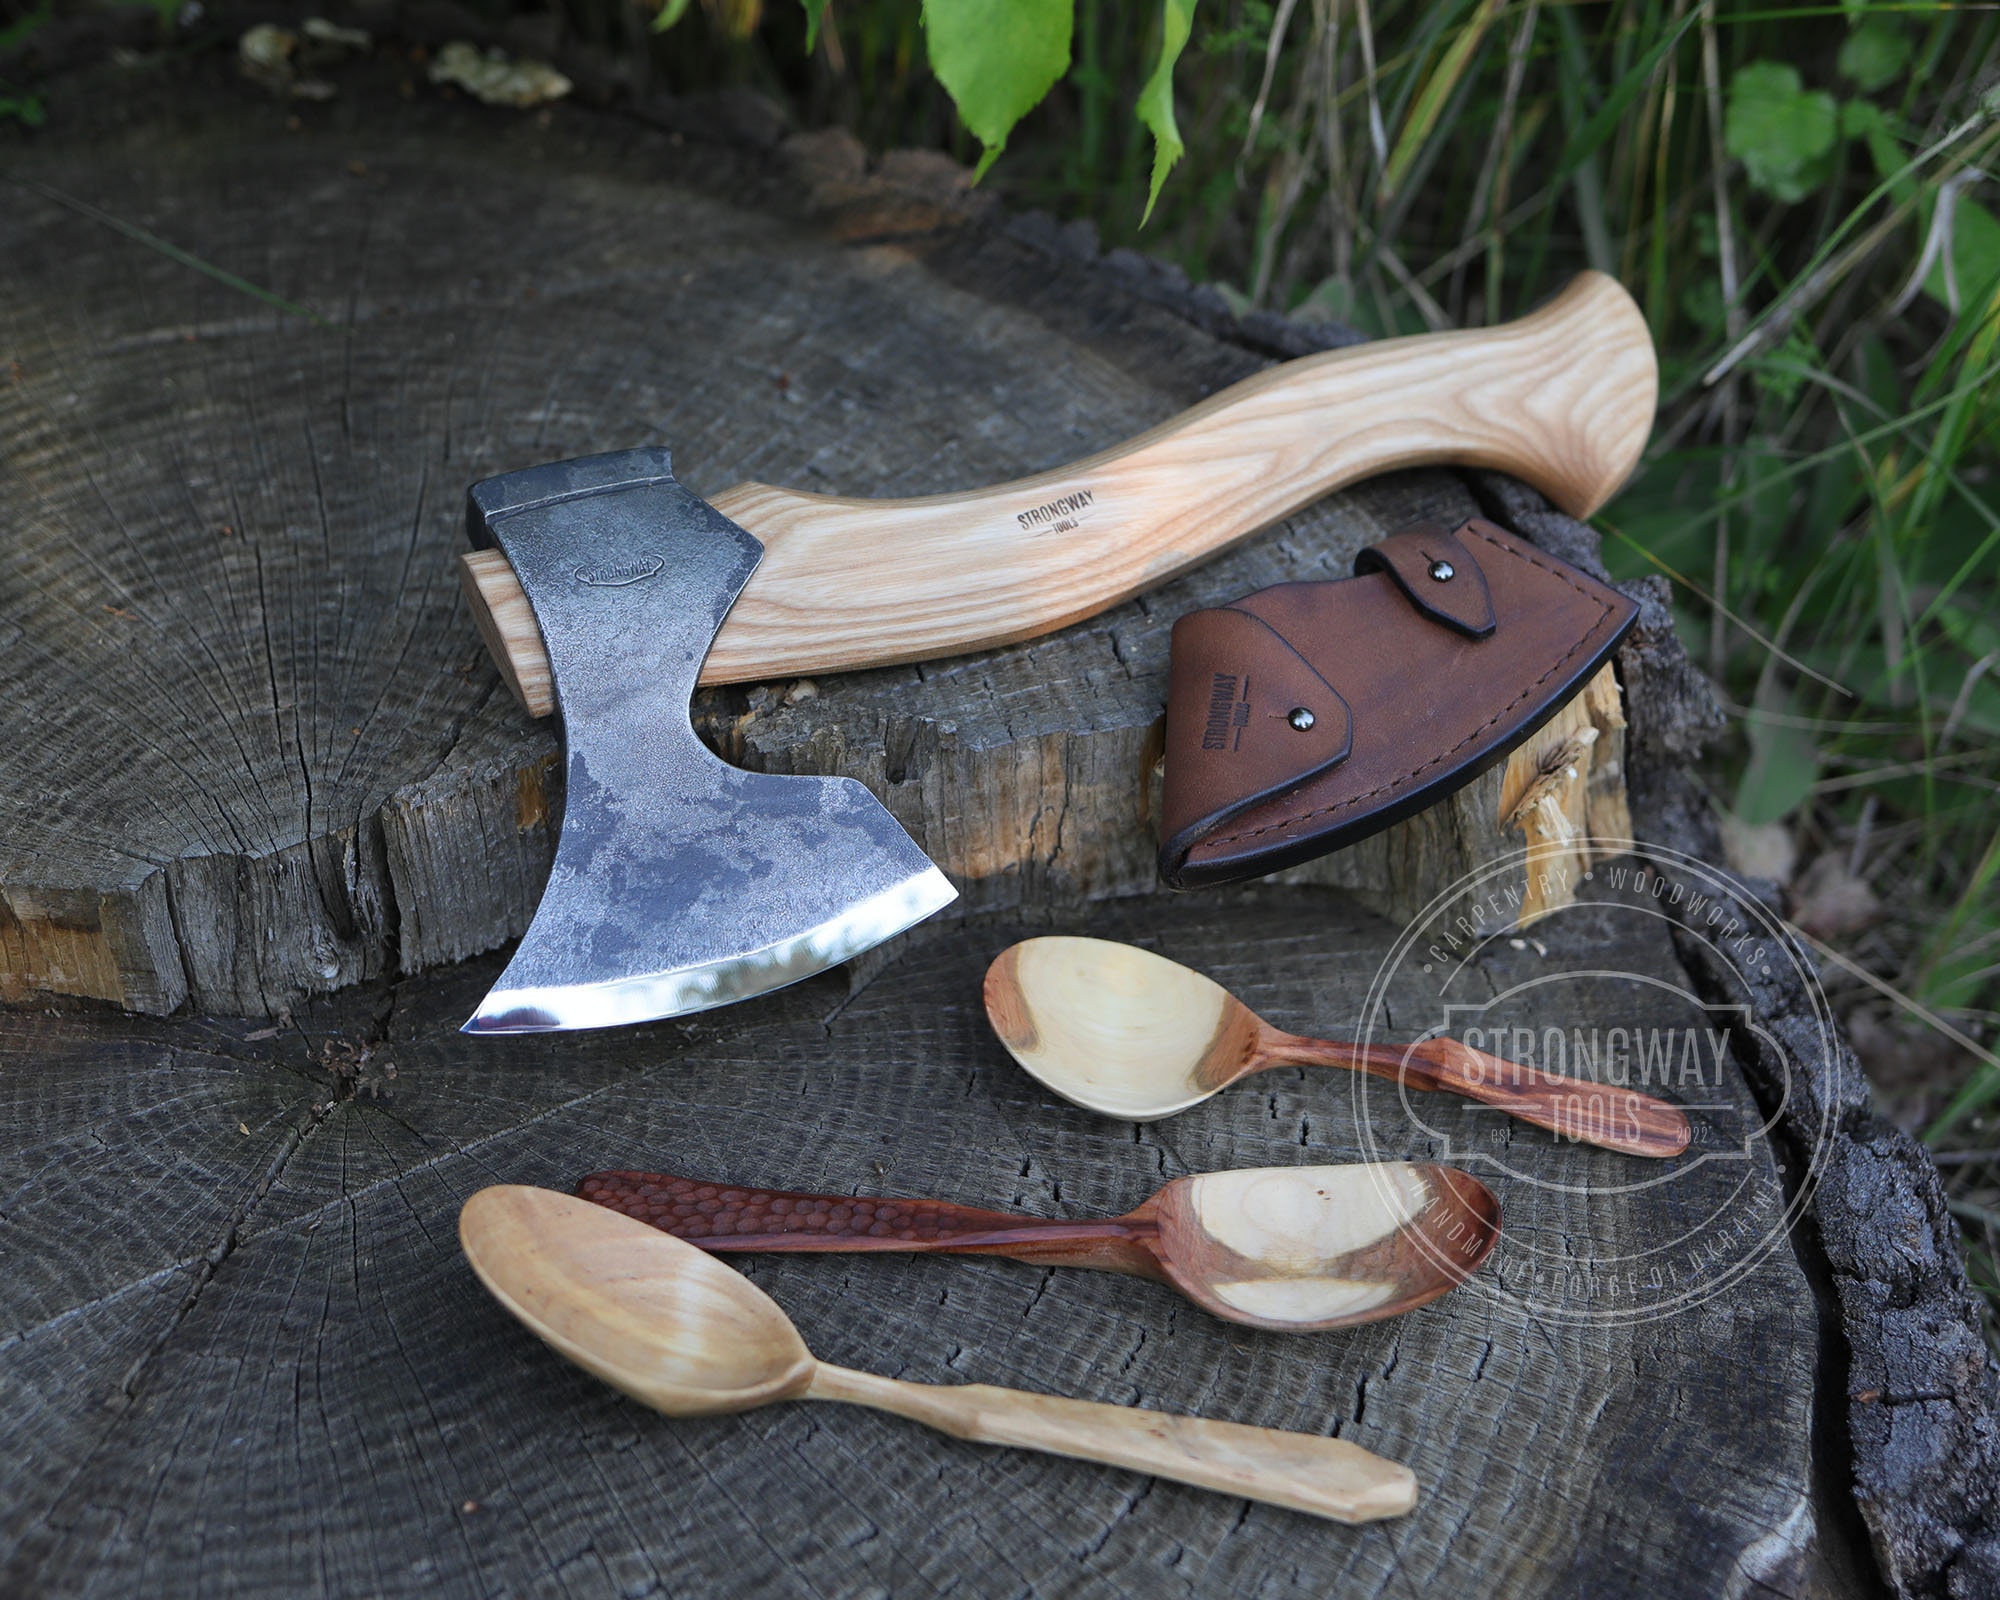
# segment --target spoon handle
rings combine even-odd
[[[891,1379],[820,1363],[804,1397],[863,1405],[892,1412],[968,1441],[1015,1446],[1134,1470],[1347,1523],[1359,1523],[1402,1515],[1413,1507],[1418,1487],[1412,1471],[1347,1441],[983,1385],[936,1386]]]
[[[589,1175],[578,1184],[578,1195],[713,1252],[992,1254],[1042,1264],[1091,1267],[1159,1278],[1160,1268],[1143,1241],[1156,1231],[1147,1206],[1123,1219],[1073,1220],[978,1209],[934,1200],[822,1195],[720,1184],[656,1173],[608,1171]]]
[[[1470,1048],[1443,1036],[1408,1046],[1364,1045],[1287,1036],[1280,1045],[1281,1059],[1349,1067],[1409,1086],[1460,1094],[1572,1140],[1634,1155],[1668,1159],[1687,1149],[1692,1133],[1683,1111],[1665,1101],[1627,1088],[1549,1073]]]

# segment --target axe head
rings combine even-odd
[[[849,778],[754,774],[722,762],[696,736],[687,711],[700,667],[725,616],[763,554],[759,541],[676,483],[665,449],[642,449],[545,465],[480,482],[469,491],[468,529],[476,545],[498,544],[514,568],[542,632],[565,729],[567,792],[557,852],[545,892],[512,961],[463,1031],[483,1034],[595,1028],[670,1017],[731,1003],[800,980],[872,947],[951,902],[957,892],[864,786]]]

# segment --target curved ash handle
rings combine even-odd
[[[1126,1468],[1347,1523],[1359,1523],[1402,1515],[1414,1506],[1418,1484],[1409,1469],[1342,1440],[982,1385],[934,1386],[881,1377],[821,1363],[804,1397],[863,1405],[901,1415],[965,1440],[1018,1447]]]
[[[1031,638],[1098,614],[1339,488],[1383,471],[1433,463],[1494,467],[1529,481],[1573,515],[1589,515],[1623,483],[1651,431],[1658,367],[1644,317],[1616,281],[1588,272],[1542,309],[1507,325],[1376,341],[1283,363],[1252,376],[1123,445],[1048,473],[974,491],[904,500],[837,498],[747,482],[722,493],[711,504],[766,545],[766,556],[726,619],[700,671],[706,685],[927,660]],[[535,716],[552,710],[535,627],[503,558],[482,551],[464,559],[460,577],[508,680]]]
[[[1140,1220],[1081,1221],[984,1210],[933,1200],[824,1195],[744,1187],[654,1173],[607,1171],[588,1175],[577,1185],[577,1195],[714,1252],[849,1253],[981,1253],[1041,1263],[1095,1267],[1158,1276],[1158,1267],[1140,1240],[1151,1230]]]
[[[1552,1074],[1467,1047],[1455,1040],[1441,1037],[1410,1046],[1367,1046],[1287,1037],[1280,1049],[1286,1059],[1353,1067],[1396,1083],[1460,1094],[1572,1140],[1634,1155],[1668,1159],[1687,1149],[1692,1131],[1683,1111],[1663,1100],[1626,1088]]]

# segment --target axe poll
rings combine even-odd
[[[1540,310],[1509,324],[1372,342],[1282,363],[1236,384],[1127,443],[1059,469],[975,491],[907,499],[850,499],[745,482],[704,503],[673,480],[667,451],[652,448],[532,468],[473,486],[461,580],[485,640],[511,690],[533,716],[564,711],[568,790],[552,877],[516,955],[466,1031],[511,1032],[603,1026],[684,1014],[762,993],[844,961],[941,908],[956,892],[866,789],[852,779],[752,774],[725,764],[698,742],[687,713],[693,687],[891,665],[1019,642],[1094,616],[1346,485],[1394,468],[1448,463],[1509,471],[1579,518],[1600,507],[1631,472],[1652,426],[1658,375],[1648,328],[1630,296],[1609,277],[1587,272]]]

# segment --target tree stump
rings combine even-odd
[[[18,1008],[0,1016],[0,1350],[11,1461],[0,1473],[0,1593],[1129,1593],[1864,1594],[1879,1586],[1870,1538],[1908,1593],[1963,1591],[1993,1558],[1991,1504],[1949,1473],[1993,1443],[1940,1203],[1831,1060],[1782,1106],[1754,1049],[1716,1056],[1694,1117],[1700,1155],[1777,1121],[1738,1161],[1677,1166],[1669,1199],[1615,1198],[1621,1161],[1363,1081],[1282,1070],[1161,1125],[1118,1125],[1052,1101],[1010,1063],[979,1012],[978,975],[1011,939],[1053,926],[1138,941],[1207,970],[1280,1026],[1332,1030],[1375,1007],[1413,1017],[1434,1001],[1408,964],[1375,991],[1412,896],[1514,831],[1581,868],[1620,823],[1615,777],[1629,768],[1640,835],[1698,849],[1699,812],[1676,784],[1701,708],[1660,605],[1623,661],[1627,705],[1597,687],[1551,729],[1542,755],[1306,880],[1193,897],[1152,896],[1147,819],[1167,626],[1181,611],[1285,578],[1339,575],[1358,546],[1408,518],[1487,512],[1572,560],[1595,561],[1587,534],[1504,481],[1412,472],[1330,500],[1141,601],[1052,639],[949,663],[705,695],[700,723],[745,765],[859,774],[972,889],[960,914],[843,971],[707,1016],[604,1034],[470,1041],[455,1033],[534,903],[559,807],[553,735],[513,707],[461,612],[451,569],[466,483],[525,463],[667,437],[698,494],[747,476],[875,494],[920,493],[1013,475],[1111,443],[1315,337],[1271,317],[1242,320],[1147,262],[973,203],[954,168],[781,131],[734,102],[511,116],[433,98],[385,54],[323,107],[277,103],[197,54],[90,124],[81,92],[54,100],[60,134],[18,151],[1,229],[0,410],[13,564],[0,582],[0,659],[8,669],[0,953]],[[740,1259],[829,1360],[932,1382],[988,1381],[1332,1434],[1412,1464],[1424,1497],[1405,1521],[1352,1530],[1114,1471],[970,1446],[845,1408],[668,1422],[558,1361],[482,1294],[455,1247],[456,1207],[490,1181],[570,1184],[599,1166],[1109,1216],[1183,1172],[1391,1155],[1503,1170],[1504,1242],[1480,1280],[1399,1321],[1298,1339],[1219,1324],[1153,1284],[992,1261]],[[1693,936],[1616,915],[1606,873],[1571,906],[1469,964],[1490,1026],[1539,1027],[1536,974],[1583,954],[1659,982],[1631,1023],[1689,1034],[1731,999]],[[1645,1251],[1662,1214],[1724,1207],[1768,1240],[1718,1294],[1669,1317],[1569,1316],[1538,1278],[1569,1253]],[[101,211],[320,314],[321,327],[106,230]],[[1807,1193],[1804,1106],[1848,1141],[1813,1166],[1855,1181]],[[1796,1000],[1767,985],[1747,1013],[1804,1036]],[[1889,1261],[1914,1219],[1932,1231],[1921,1276]]]
[[[0,862],[0,998],[79,994],[161,1014],[179,1006],[266,1016],[304,996],[493,949],[523,931],[547,869],[562,801],[554,724],[528,722],[497,687],[453,586],[466,484],[544,459],[667,440],[690,487],[710,494],[744,476],[892,496],[1010,479],[1135,435],[1268,359],[1139,300],[1089,263],[1056,261],[1021,241],[933,226],[967,210],[957,169],[928,173],[947,207],[885,221],[856,145],[824,136],[797,141],[775,167],[802,176],[818,229],[630,176],[616,184],[533,124],[504,130],[509,165],[464,169],[485,202],[427,245],[442,175],[357,130],[331,176],[304,131],[234,160],[187,147],[156,180],[129,173],[116,189],[58,159],[24,198],[7,245],[20,277],[8,311],[22,546],[9,659],[26,691],[1,713],[13,768]],[[1457,477],[1414,472],[1336,498],[1084,629],[938,663],[702,694],[697,721],[726,757],[758,770],[850,774],[873,788],[976,906],[1035,908],[1152,889],[1168,631],[1177,615],[1277,581],[1344,575],[1360,546],[1421,515],[1456,521],[1479,509]],[[1618,692],[1608,671],[1595,695],[1457,798],[1292,877],[1350,888],[1404,916],[1470,867],[1532,839],[1574,880],[1589,860],[1587,790],[1608,773],[1616,838]],[[58,203],[81,184],[121,217],[166,222],[337,327],[270,310]],[[686,156],[688,172],[710,184],[727,160]]]

